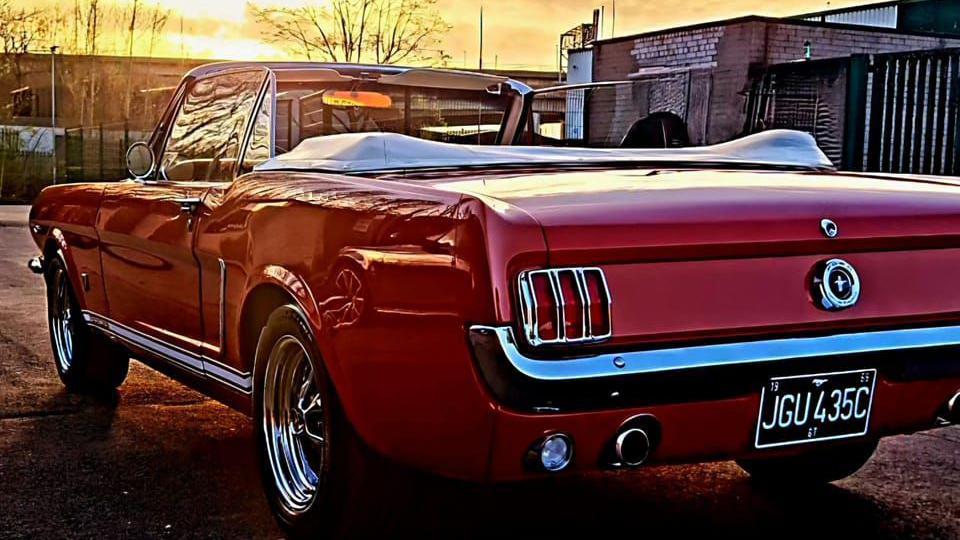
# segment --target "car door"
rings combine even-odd
[[[148,352],[198,373],[203,371],[203,328],[201,304],[201,269],[194,252],[197,215],[201,213],[205,193],[212,186],[232,180],[251,115],[261,91],[267,71],[262,68],[217,74],[187,82],[167,130],[154,146],[159,156],[156,173],[150,179],[112,184],[105,192],[98,218],[104,280],[107,296],[110,323],[127,339]]]

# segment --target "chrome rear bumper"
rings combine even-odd
[[[567,359],[537,359],[524,355],[519,349],[511,327],[495,327],[475,325],[469,328],[473,338],[495,338],[499,349],[515,370],[531,379],[542,381],[559,381],[602,378],[724,366],[765,363],[805,358],[836,356],[910,349],[929,348],[960,345],[960,326],[951,326],[886,330],[812,337],[784,338],[778,339],[599,354]]]

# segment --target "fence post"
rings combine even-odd
[[[84,130],[82,125],[78,130],[79,132],[79,149],[80,147],[79,156],[79,177],[80,181],[86,181],[86,172],[84,158],[85,151]]]
[[[869,66],[869,55],[858,54],[850,56],[847,72],[847,88],[845,104],[842,156],[841,167],[845,170],[863,171],[863,160],[867,99],[867,89]]]
[[[98,149],[99,173],[99,181],[104,181],[104,145],[103,126],[101,122],[98,127],[99,140]]]

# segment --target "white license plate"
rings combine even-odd
[[[772,378],[762,389],[755,443],[755,448],[765,448],[860,436],[867,434],[876,378],[876,369],[862,370]]]

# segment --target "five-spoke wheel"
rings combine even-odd
[[[51,286],[55,287],[53,303],[49,312],[49,325],[54,352],[54,358],[62,372],[66,372],[70,369],[73,358],[73,346],[76,324],[74,320],[75,312],[70,294],[69,281],[65,278],[66,274],[62,271],[58,271]]]
[[[129,362],[129,351],[91,329],[84,320],[64,262],[58,257],[53,257],[48,263],[45,273],[47,288],[49,330],[54,361],[61,380],[70,390],[102,392],[112,390],[121,384],[127,375]]]
[[[267,360],[263,381],[263,430],[267,455],[281,504],[291,515],[302,512],[308,507],[316,493],[326,459],[326,439],[323,403],[308,355],[302,344],[293,336],[285,335],[274,344]]]

